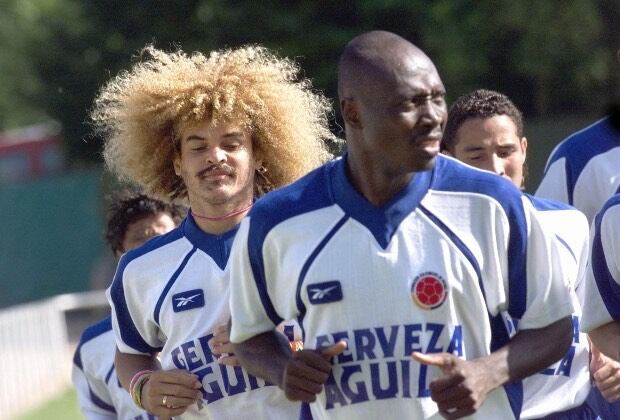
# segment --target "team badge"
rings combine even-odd
[[[423,309],[430,310],[435,309],[442,305],[446,299],[448,294],[447,285],[444,279],[436,273],[430,272],[426,272],[417,276],[413,281],[411,288],[411,296],[416,305]]]

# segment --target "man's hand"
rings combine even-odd
[[[209,340],[208,344],[212,351],[218,358],[218,363],[230,366],[239,366],[239,362],[237,358],[233,353],[233,346],[229,339],[229,328],[228,323],[215,328],[213,337]]]
[[[593,377],[596,386],[607,401],[612,403],[620,400],[620,363],[603,355],[592,343],[591,348],[591,352],[590,371]]]
[[[176,369],[165,371],[155,371],[151,373],[149,378],[142,389],[142,394],[141,398],[142,404],[146,411],[159,417],[166,418],[180,415],[185,412],[188,407],[202,398],[202,393],[200,392],[201,384],[198,380],[196,375],[192,374],[185,370]]]
[[[441,415],[447,419],[455,419],[470,415],[476,412],[485,400],[487,395],[493,388],[488,369],[481,363],[461,359],[449,353],[424,354],[415,351],[412,355],[414,360],[426,365],[435,366],[441,369],[442,375],[430,382],[431,397],[437,404]]]
[[[346,350],[347,346],[346,341],[342,340],[332,345],[322,349],[309,350],[309,349],[294,352],[285,367],[280,386],[289,400],[296,401],[312,402],[316,400],[316,395],[322,392],[323,386],[327,380],[332,369],[332,365],[330,359]]]

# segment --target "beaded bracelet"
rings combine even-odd
[[[130,382],[129,388],[129,392],[131,397],[134,402],[138,407],[143,408],[141,397],[142,397],[142,389],[144,385],[150,377],[150,374],[154,371],[150,370],[143,370],[136,373],[132,378]]]

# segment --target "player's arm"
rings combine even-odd
[[[560,359],[567,351],[571,343],[573,330],[571,320],[568,316],[544,328],[519,331],[508,344],[487,356],[472,360],[463,360],[449,353],[433,354],[413,353],[414,359],[421,363],[439,367],[444,375],[430,384],[433,399],[444,417],[452,419],[473,414],[482,404],[490,391],[505,384],[520,380],[540,371]]]
[[[292,352],[287,338],[282,334],[274,330],[262,333],[242,342],[233,344],[235,352],[242,366],[251,374],[262,378],[277,385],[282,389],[289,400],[296,401],[312,402],[316,399],[316,395],[322,392],[323,386],[327,380],[332,369],[331,358],[343,352],[346,348],[346,342],[341,341],[331,346],[321,349],[308,349]]]

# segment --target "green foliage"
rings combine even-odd
[[[422,47],[435,61],[449,93],[449,100],[480,86],[506,92],[528,115],[570,112],[599,112],[614,94],[610,87],[611,76],[617,72],[613,48],[620,40],[607,38],[620,35],[615,22],[608,16],[615,0],[556,2],[498,0],[473,2],[464,0],[359,0],[343,2],[293,0],[289,1],[209,0],[145,1],[5,0],[0,7],[0,70],[5,77],[0,89],[0,129],[36,121],[48,116],[62,122],[70,156],[86,162],[99,159],[100,143],[89,135],[88,112],[98,88],[113,75],[128,67],[141,48],[150,43],[165,49],[181,48],[187,51],[232,47],[247,43],[261,43],[299,61],[306,76],[312,78],[317,88],[336,99],[336,66],[341,49],[350,38],[366,30],[383,29],[398,33]],[[334,131],[340,130],[334,121]]]

